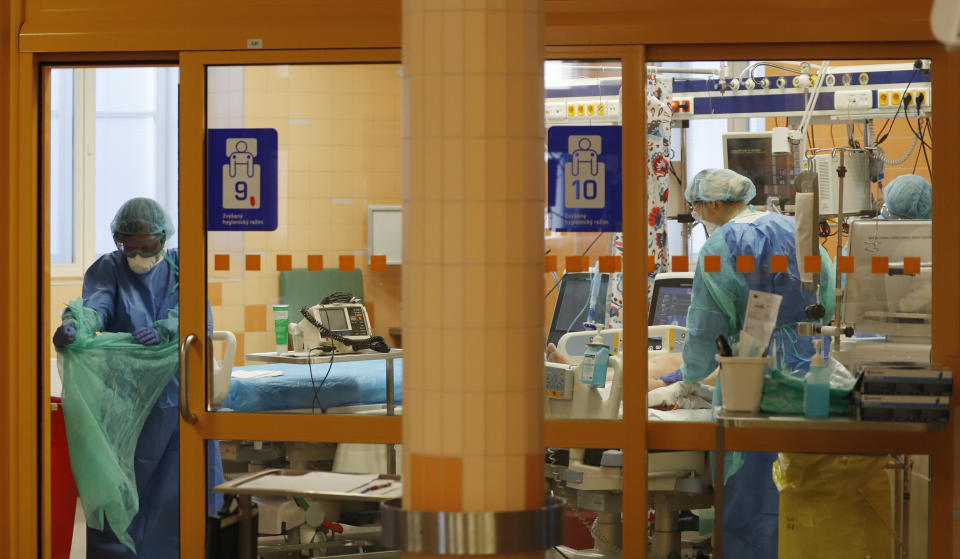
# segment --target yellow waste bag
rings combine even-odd
[[[894,539],[892,501],[889,477],[884,468],[890,460],[888,456],[856,456],[813,454],[781,453],[773,468],[774,481],[780,493],[779,538],[779,559],[848,559],[853,558],[892,559]]]

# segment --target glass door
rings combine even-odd
[[[181,326],[181,474],[181,556],[200,557],[206,545],[226,554],[237,538],[227,526],[237,519],[246,542],[277,551],[312,554],[385,551],[371,524],[381,499],[400,494],[399,457],[403,341],[400,320],[402,223],[401,77],[398,51],[337,52],[185,54],[181,59],[181,225],[182,245]],[[258,528],[246,522],[249,503],[258,503]],[[328,492],[354,493],[350,499],[332,499]],[[227,506],[214,487],[225,484]]]

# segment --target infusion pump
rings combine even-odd
[[[360,347],[371,340],[372,330],[367,312],[364,306],[358,303],[336,303],[332,304],[318,304],[299,312],[304,318],[297,323],[290,322],[289,329],[292,347],[295,352],[305,352],[317,348],[324,352],[353,353],[367,347]]]

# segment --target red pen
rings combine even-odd
[[[361,493],[366,493],[370,491],[376,490],[388,487],[392,485],[392,482],[388,482],[383,484],[371,486],[366,488],[361,491]]]

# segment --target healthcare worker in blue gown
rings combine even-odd
[[[85,273],[82,292],[84,306],[96,311],[102,320],[102,332],[130,332],[137,343],[152,345],[178,339],[178,324],[168,318],[168,311],[178,307],[179,255],[176,249],[165,249],[165,242],[176,232],[172,222],[161,206],[152,199],[134,198],[123,204],[110,225],[118,249],[99,258]],[[87,556],[91,559],[170,559],[179,557],[179,437],[178,380],[176,374],[164,388],[145,422],[136,447],[134,465],[139,501],[139,510],[128,530],[136,546],[136,554],[120,542],[107,526],[103,532],[87,527]],[[224,481],[218,443],[211,441],[208,445],[208,488]],[[75,340],[76,329],[66,322],[56,330],[53,342],[59,348]],[[208,499],[208,514],[213,514],[222,504],[222,496],[209,494]],[[208,327],[212,328],[212,314],[208,303]]]
[[[905,174],[895,178],[883,189],[884,201],[878,218],[885,219],[932,219],[932,187],[929,181],[923,177],[912,174]]]
[[[920,219],[925,220],[932,219],[932,184],[923,177],[912,174],[906,174],[894,178],[883,190],[884,201],[876,218],[882,220]],[[841,253],[848,257],[850,248],[848,243],[843,246]],[[847,273],[842,276],[842,290],[846,290]],[[873,335],[858,331],[857,336],[871,336]]]
[[[796,255],[794,218],[754,209],[748,202],[756,196],[756,188],[750,179],[727,169],[707,169],[698,173],[687,187],[685,194],[696,219],[704,224],[709,235],[699,254],[693,285],[692,301],[687,316],[687,336],[683,354],[682,379],[688,382],[710,382],[716,379],[718,364],[715,359],[717,335],[723,334],[732,343],[737,341],[744,322],[749,291],[755,290],[778,294],[783,297],[769,351],[775,351],[785,371],[807,371],[814,352],[812,339],[797,337],[796,323],[807,320],[806,308],[817,303],[817,295],[802,290]],[[779,495],[772,478],[772,465],[778,453],[725,453],[724,467],[723,552],[725,557],[741,559],[770,559],[778,556],[778,529]],[[834,267],[828,255],[821,248],[820,301],[826,309],[826,320],[830,320],[834,310],[833,289]],[[754,256],[754,273],[737,273],[737,256]],[[787,273],[771,273],[770,268],[773,255],[787,255]],[[704,273],[704,258],[709,255],[720,256],[721,272]],[[714,395],[714,404],[723,403],[718,383]]]

